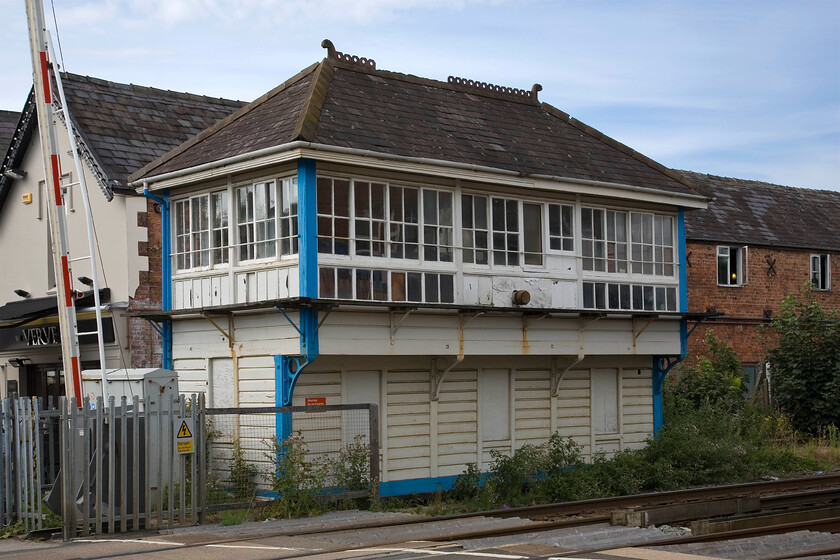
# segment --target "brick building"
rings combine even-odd
[[[688,311],[708,311],[724,314],[701,325],[689,339],[687,362],[692,363],[706,352],[703,334],[708,327],[734,347],[747,372],[754,375],[759,372],[768,349],[774,345],[772,330],[766,328],[773,314],[778,312],[783,297],[810,289],[822,305],[834,309],[840,308],[840,291],[832,280],[832,267],[837,267],[840,257],[840,192],[794,188],[767,183],[686,172],[687,176],[713,199],[707,209],[686,213]]]

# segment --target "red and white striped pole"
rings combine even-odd
[[[43,6],[40,0],[26,0],[27,17],[33,66],[33,75],[40,139],[45,171],[45,180],[47,187],[51,243],[56,270],[59,326],[61,334],[62,360],[64,368],[66,393],[68,398],[75,397],[80,406],[83,397],[81,385],[80,356],[77,322],[71,273],[63,192],[60,182],[61,172],[57,137],[52,104],[51,84],[44,23]]]

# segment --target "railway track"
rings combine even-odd
[[[478,539],[546,534],[582,526],[608,526],[614,511],[643,507],[649,508],[680,507],[737,499],[751,500],[760,506],[739,519],[770,511],[800,512],[840,500],[840,474],[822,476],[620,497],[433,517],[417,517],[342,523],[334,526],[298,527],[263,532],[247,536],[239,535],[228,538],[210,538],[186,547],[238,543],[283,537],[313,537],[326,545],[308,552],[297,552],[291,556],[300,557],[396,545],[411,540],[438,542],[466,542]],[[840,514],[830,517],[711,532],[701,535],[679,536],[673,535],[636,542],[630,539],[623,546],[673,546],[733,539],[740,539],[807,529],[813,531],[840,532]],[[615,548],[611,545],[607,547],[594,546],[576,551],[572,556]],[[779,555],[778,560],[794,557]],[[564,552],[551,556],[564,557]],[[276,558],[290,557],[285,553]]]

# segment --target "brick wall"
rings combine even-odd
[[[161,223],[161,215],[157,209],[157,204],[147,198],[147,210],[137,214],[137,226],[148,229],[147,242],[138,242],[138,255],[148,257],[148,271],[140,271],[139,285],[129,304],[129,311],[160,310],[162,298]],[[133,317],[129,319],[129,347],[131,355],[131,368],[162,367],[162,340],[156,330],[144,319]]]
[[[765,310],[778,314],[781,301],[787,295],[801,293],[805,284],[810,278],[810,251],[803,251],[749,246],[747,284],[739,287],[717,286],[717,244],[689,242],[686,247],[689,264],[687,270],[688,312],[703,312],[710,310],[725,314],[723,318],[701,324],[689,338],[687,361],[693,363],[706,352],[704,334],[707,328],[712,328],[716,336],[731,344],[744,364],[762,362],[768,349],[775,345],[772,331],[766,328]],[[832,291],[813,291],[819,303],[830,309],[840,309],[840,254],[831,254]]]

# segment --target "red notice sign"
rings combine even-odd
[[[305,397],[305,406],[326,406],[326,397]]]

